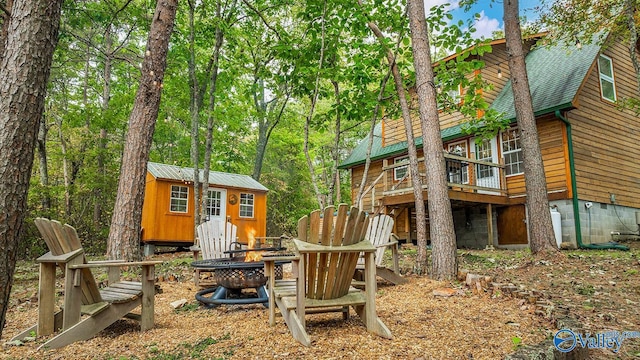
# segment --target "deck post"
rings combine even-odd
[[[494,248],[493,242],[494,242],[493,218],[492,213],[492,204],[488,203],[486,208],[487,218],[487,231],[488,237],[487,244],[485,249],[489,250],[493,250]]]

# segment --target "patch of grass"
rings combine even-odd
[[[148,351],[150,355],[149,359],[162,360],[198,359],[210,359],[208,356],[203,354],[206,349],[210,346],[218,343],[221,341],[230,339],[230,334],[225,334],[224,336],[218,339],[208,337],[193,344],[187,343],[181,343],[172,351],[166,352],[158,350],[157,343],[152,343],[147,346]],[[216,358],[216,360],[221,360],[233,356],[233,350],[225,350],[224,353],[225,357],[220,358]],[[120,357],[119,360],[127,360],[129,359]],[[115,358],[108,357],[110,360]],[[136,359],[135,357],[130,360]]]
[[[181,307],[176,308],[175,311],[177,313],[181,313],[194,311],[198,310],[200,306],[199,303],[195,302],[191,303],[188,303]]]
[[[494,258],[493,254],[488,253],[486,256],[469,253],[461,253],[460,256],[461,262],[469,265],[484,268],[494,268],[498,266],[498,261]]]
[[[576,292],[581,295],[590,296],[591,296],[595,293],[595,289],[593,285],[589,284],[586,284],[584,285],[579,286],[576,288]]]
[[[512,342],[514,346],[513,345],[513,350],[517,350],[518,348],[522,346],[522,340],[520,337],[516,336],[515,336],[511,338]]]
[[[638,275],[636,274],[638,274],[638,270],[636,269],[628,269],[624,271],[624,274],[628,276]]]
[[[407,249],[402,249],[399,251],[400,255],[417,255],[417,248],[411,248]]]

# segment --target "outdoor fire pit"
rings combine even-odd
[[[214,306],[222,304],[244,304],[263,303],[266,307],[268,303],[268,297],[265,285],[268,279],[264,273],[264,265],[263,261],[253,261],[245,262],[245,256],[236,256],[228,258],[193,261],[192,266],[202,270],[211,271],[213,275],[213,279],[217,286],[199,291],[195,296],[197,300],[207,305]],[[286,261],[276,262],[275,273],[276,279],[281,279],[283,275],[283,270],[282,266]],[[241,290],[255,288],[255,293],[244,292]]]

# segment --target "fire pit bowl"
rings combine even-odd
[[[264,273],[264,265],[263,261],[244,262],[244,256],[209,260],[194,261],[191,266],[212,271],[214,281],[217,285],[222,286],[228,289],[235,289],[256,288],[266,284],[267,278]],[[276,267],[276,279],[282,279],[283,273],[282,264]]]
[[[230,258],[200,260],[192,262],[191,266],[202,270],[211,271],[213,275],[213,279],[217,286],[216,288],[204,289],[196,294],[196,299],[206,304],[212,305],[227,304],[236,304],[267,303],[268,299],[265,286],[268,280],[264,273],[264,263],[260,261],[244,262],[244,256],[238,256]],[[240,294],[242,289],[255,288],[258,297],[238,297],[228,298],[227,293]],[[282,279],[283,275],[283,265],[286,261],[276,262],[275,271],[276,279]],[[210,298],[203,295],[214,293]]]

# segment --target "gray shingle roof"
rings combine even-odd
[[[269,191],[266,187],[247,175],[236,174],[221,172],[209,171],[209,184],[215,186],[240,188],[261,191]],[[189,168],[152,162],[148,162],[147,170],[157,179],[162,179],[184,181],[193,181],[193,168]],[[204,173],[203,170],[200,170],[200,177],[202,178]]]
[[[588,44],[579,49],[574,48],[570,49],[565,46],[559,45],[537,48],[531,51],[526,57],[527,71],[534,109],[536,116],[552,112],[556,110],[573,107],[572,103],[582,83],[600,50],[600,45]],[[381,127],[379,123],[374,130],[374,138],[371,156],[371,160],[378,160],[397,154],[403,154],[408,150],[406,141],[383,147],[381,139]],[[503,117],[515,122],[515,111],[511,81],[508,81],[490,107],[504,114]],[[339,168],[345,169],[365,162],[368,143],[368,135],[355,147],[350,155],[340,164]],[[441,130],[442,141],[448,141],[464,135],[461,124]],[[422,136],[415,140],[417,146],[422,146]]]

